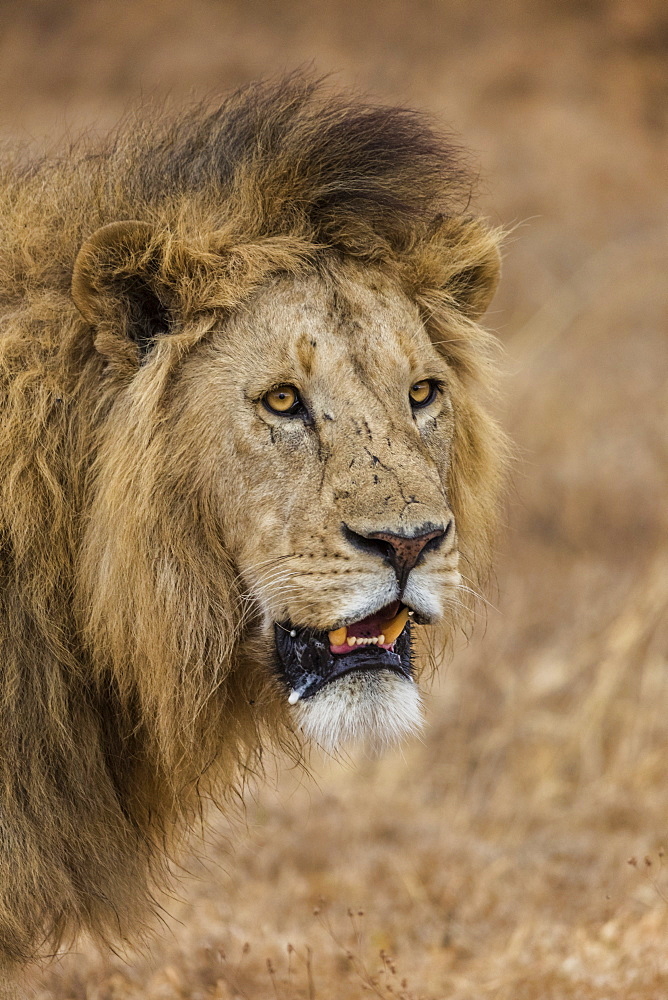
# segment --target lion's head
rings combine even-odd
[[[430,623],[448,630],[487,565],[504,446],[483,401],[495,373],[493,340],[478,324],[498,277],[498,234],[469,214],[470,184],[452,145],[412,111],[366,105],[299,76],[274,84],[250,86],[216,109],[125,125],[107,146],[83,149],[59,160],[6,166],[0,186],[0,280],[3,296],[0,348],[0,602],[1,864],[12,866],[12,886],[0,886],[0,960],[25,961],[39,943],[85,926],[104,938],[130,930],[180,831],[196,814],[201,791],[225,795],[253,767],[267,740],[302,733],[333,749],[358,736],[382,743],[415,727],[420,721],[420,661],[412,653],[414,635]]]
[[[228,649],[223,660],[229,685],[252,683],[234,674],[250,671],[273,692],[288,721],[331,750],[357,737],[385,743],[418,726],[422,715],[410,634],[420,625],[458,620],[463,590],[459,538],[460,516],[475,553],[480,529],[466,509],[486,470],[484,424],[470,399],[461,357],[475,346],[450,343],[472,334],[472,315],[481,313],[495,287],[498,269],[496,248],[480,225],[467,221],[459,232],[487,238],[475,267],[455,273],[451,321],[435,325],[415,287],[414,262],[390,266],[299,248],[289,270],[273,268],[230,308],[215,308],[167,331],[152,326],[169,308],[178,311],[178,292],[166,282],[169,237],[140,222],[115,223],[93,234],[79,254],[73,282],[74,300],[100,336],[98,347],[117,363],[139,347],[140,364],[119,396],[101,461],[104,470],[93,506],[88,536],[90,593],[111,642],[110,623],[125,643],[130,629],[141,640],[143,615],[160,619],[183,586],[183,566],[168,557],[183,529],[173,513],[187,516],[189,541],[206,545],[203,530],[216,537],[217,564],[210,553],[195,582],[225,608]],[[179,283],[196,268],[188,248],[178,248]],[[130,583],[133,570],[148,559],[150,579]],[[210,290],[222,281],[213,263],[209,277],[196,276]],[[183,607],[174,606],[171,614],[181,628]],[[433,254],[440,234],[437,228],[428,246]],[[247,261],[263,247],[244,248]],[[205,605],[191,611],[193,626]],[[485,483],[474,502],[484,504]]]

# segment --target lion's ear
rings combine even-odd
[[[474,320],[479,319],[486,311],[494,295],[500,278],[501,260],[500,252],[497,245],[492,245],[477,263],[465,268],[454,277],[450,289],[460,309],[465,315]]]
[[[97,328],[103,325],[133,342],[140,357],[150,349],[156,338],[169,330],[173,294],[164,278],[164,238],[148,223],[133,220],[115,222],[102,227],[92,234],[80,248],[74,264],[71,289],[73,301],[85,319]]]
[[[445,289],[458,309],[467,317],[474,320],[479,319],[487,309],[496,290],[499,281],[501,265],[500,245],[502,233],[487,226],[478,218],[454,219],[439,218],[435,223],[433,238],[443,254],[443,259],[447,261],[447,277],[445,281]]]

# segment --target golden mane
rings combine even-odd
[[[467,214],[471,183],[458,150],[415,112],[360,103],[300,74],[280,81],[245,87],[212,112],[201,106],[174,117],[152,115],[127,121],[106,143],[84,140],[59,159],[5,163],[0,180],[0,413],[0,663],[0,867],[13,873],[0,884],[0,965],[25,962],[84,927],[104,940],[124,938],[151,905],[151,884],[162,877],[175,840],[196,814],[199,793],[225,796],[270,740],[290,737],[270,705],[266,682],[249,670],[229,671],[235,640],[243,623],[241,593],[215,522],[205,484],[187,490],[188,448],[174,455],[170,426],[172,374],[220,316],[235,309],[275,273],[300,274],[334,258],[366,263],[391,274],[419,307],[433,341],[452,366],[456,424],[450,493],[469,577],[477,581],[487,566],[505,443],[482,403],[495,378],[494,340],[476,324],[497,280],[499,234]],[[75,260],[93,233],[123,219],[150,224],[152,238],[120,261],[112,253],[104,263],[113,295],[114,282],[142,273],[166,290],[156,320],[168,335],[154,348],[160,363],[140,367],[141,336],[123,342],[102,315],[95,334],[84,317],[91,288],[82,280],[71,289]],[[85,253],[77,273],[86,275]]]

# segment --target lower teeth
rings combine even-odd
[[[392,645],[404,628],[409,617],[413,612],[404,607],[395,618],[385,624],[384,634],[373,637],[359,637],[347,635],[347,628],[343,627],[329,632],[329,638],[331,646],[337,647],[346,645],[350,646],[371,644]]]

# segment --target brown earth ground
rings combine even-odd
[[[6,1],[0,5],[0,129],[7,140],[59,141],[82,128],[105,129],[142,93],[183,101],[307,61],[385,99],[424,107],[452,125],[475,152],[485,181],[479,205],[494,220],[515,228],[507,244],[504,282],[488,318],[506,345],[508,375],[502,417],[519,449],[490,607],[481,606],[475,639],[440,670],[423,739],[377,762],[358,755],[346,765],[317,760],[315,781],[275,764],[279,780],[260,782],[242,820],[215,820],[157,935],[131,965],[85,945],[41,970],[35,984],[39,1000],[214,1000],[352,1000],[358,998],[545,1000],[657,1000],[668,995],[668,754],[668,354],[667,207],[668,21],[664,3],[648,0],[367,0],[317,2],[242,0],[68,2],[61,0]]]

